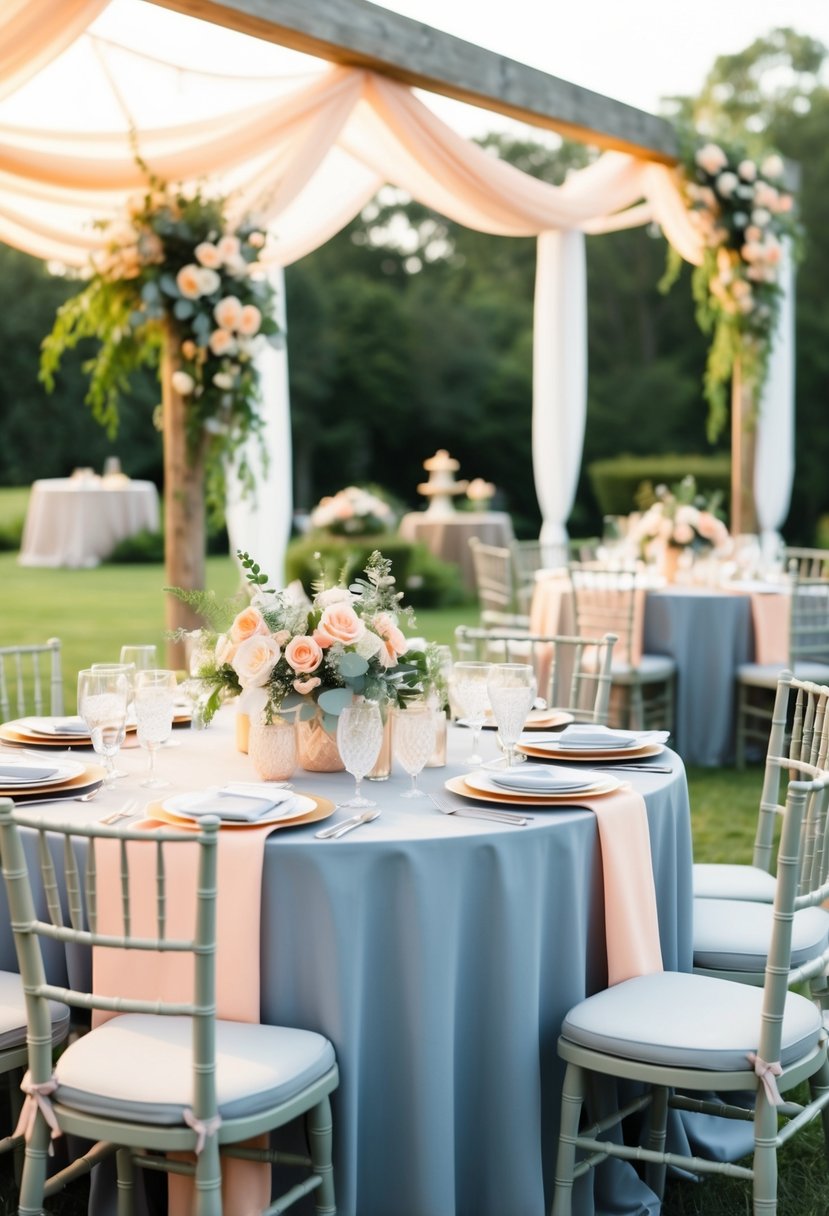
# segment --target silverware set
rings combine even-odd
[[[315,833],[316,838],[323,840],[336,840],[365,824],[377,819],[381,813],[378,808],[370,808],[339,823]]]

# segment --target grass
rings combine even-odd
[[[121,644],[154,642],[164,647],[164,569],[158,565],[102,566],[92,570],[59,570],[18,567],[15,553],[0,553],[0,643],[43,641],[52,635],[61,637],[67,710],[74,709],[76,670],[93,662],[117,659]],[[749,861],[761,782],[760,770],[694,769],[688,770],[695,858],[704,861]],[[828,1216],[829,1193],[819,1125],[802,1133],[781,1155],[779,1216]],[[742,1182],[712,1178],[703,1184],[677,1180],[669,1182],[663,1210],[664,1216],[744,1216],[751,1211],[750,1192]],[[475,608],[417,611],[417,632],[436,642],[451,643],[456,625],[475,623]],[[214,557],[207,560],[207,582],[220,598],[233,594],[240,583],[236,565],[230,557]],[[24,510],[27,491],[0,489],[0,528]],[[62,1216],[79,1216],[85,1207],[85,1184],[80,1183],[51,1207]],[[0,1214],[11,1210],[9,1189],[0,1184]]]

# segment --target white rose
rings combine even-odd
[[[205,267],[200,267],[198,274],[198,279],[202,295],[210,295],[216,292],[219,288],[221,284],[221,278],[215,270]]]
[[[232,665],[243,688],[260,687],[265,685],[281,656],[281,650],[274,638],[268,635],[254,635],[239,645],[233,658]]]
[[[755,208],[751,214],[751,220],[754,225],[762,228],[768,225],[771,220],[771,214],[766,208]]]
[[[188,373],[182,370],[177,370],[173,372],[171,379],[171,385],[175,392],[182,396],[186,396],[192,393],[195,387],[195,382],[192,376]]]
[[[354,598],[352,594],[347,588],[335,587],[320,592],[315,598],[315,604],[320,608],[324,609],[335,603],[352,603]]]
[[[224,372],[218,372],[212,378],[214,386],[224,391],[232,390],[234,386],[234,380],[232,376]]]
[[[727,166],[727,157],[722,148],[713,143],[708,143],[698,150],[695,157],[697,164],[706,172],[713,176]]]
[[[362,636],[357,640],[355,648],[357,654],[368,661],[377,656],[381,656],[385,649],[383,641],[379,636],[370,630],[366,629]]]
[[[720,173],[716,180],[716,187],[719,194],[725,198],[730,198],[739,183],[736,174],[730,171]]]
[[[757,167],[754,162],[749,159],[744,159],[738,166],[737,171],[740,177],[747,182],[755,182],[757,175]]]
[[[784,163],[781,157],[776,154],[770,154],[761,162],[761,171],[764,177],[774,179],[778,179],[783,175],[784,169]]]

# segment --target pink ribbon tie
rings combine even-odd
[[[779,1106],[783,1104],[783,1099],[777,1086],[776,1077],[781,1076],[783,1071],[780,1061],[768,1063],[754,1053],[748,1053],[748,1060],[753,1065],[755,1073],[764,1087],[768,1101],[771,1105]]]
[[[34,1129],[38,1108],[51,1131],[51,1137],[48,1150],[49,1156],[54,1155],[52,1141],[59,1137],[62,1133],[49,1097],[58,1087],[58,1082],[54,1074],[48,1081],[41,1083],[33,1083],[27,1070],[19,1087],[26,1096],[14,1134],[16,1136],[22,1135],[28,1144]]]
[[[191,1109],[185,1108],[183,1112],[184,1122],[197,1133],[197,1139],[195,1150],[197,1156],[202,1152],[207,1138],[216,1134],[222,1123],[222,1119],[218,1114],[207,1120],[199,1120]]]

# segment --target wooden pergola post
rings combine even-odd
[[[733,536],[757,533],[758,525],[753,484],[756,453],[756,417],[754,397],[755,386],[743,378],[741,362],[737,360],[734,365],[732,376],[731,411],[731,499],[730,530]]]
[[[168,329],[164,337],[161,365],[164,465],[165,573],[168,585],[191,590],[205,587],[206,518],[204,485],[205,465],[203,444],[194,454],[189,451],[186,420],[186,400],[173,389],[172,377],[179,364],[176,348]],[[166,597],[165,622],[168,630],[200,628],[203,623],[190,607],[169,593]],[[175,670],[186,668],[184,642],[168,641],[167,666]]]

